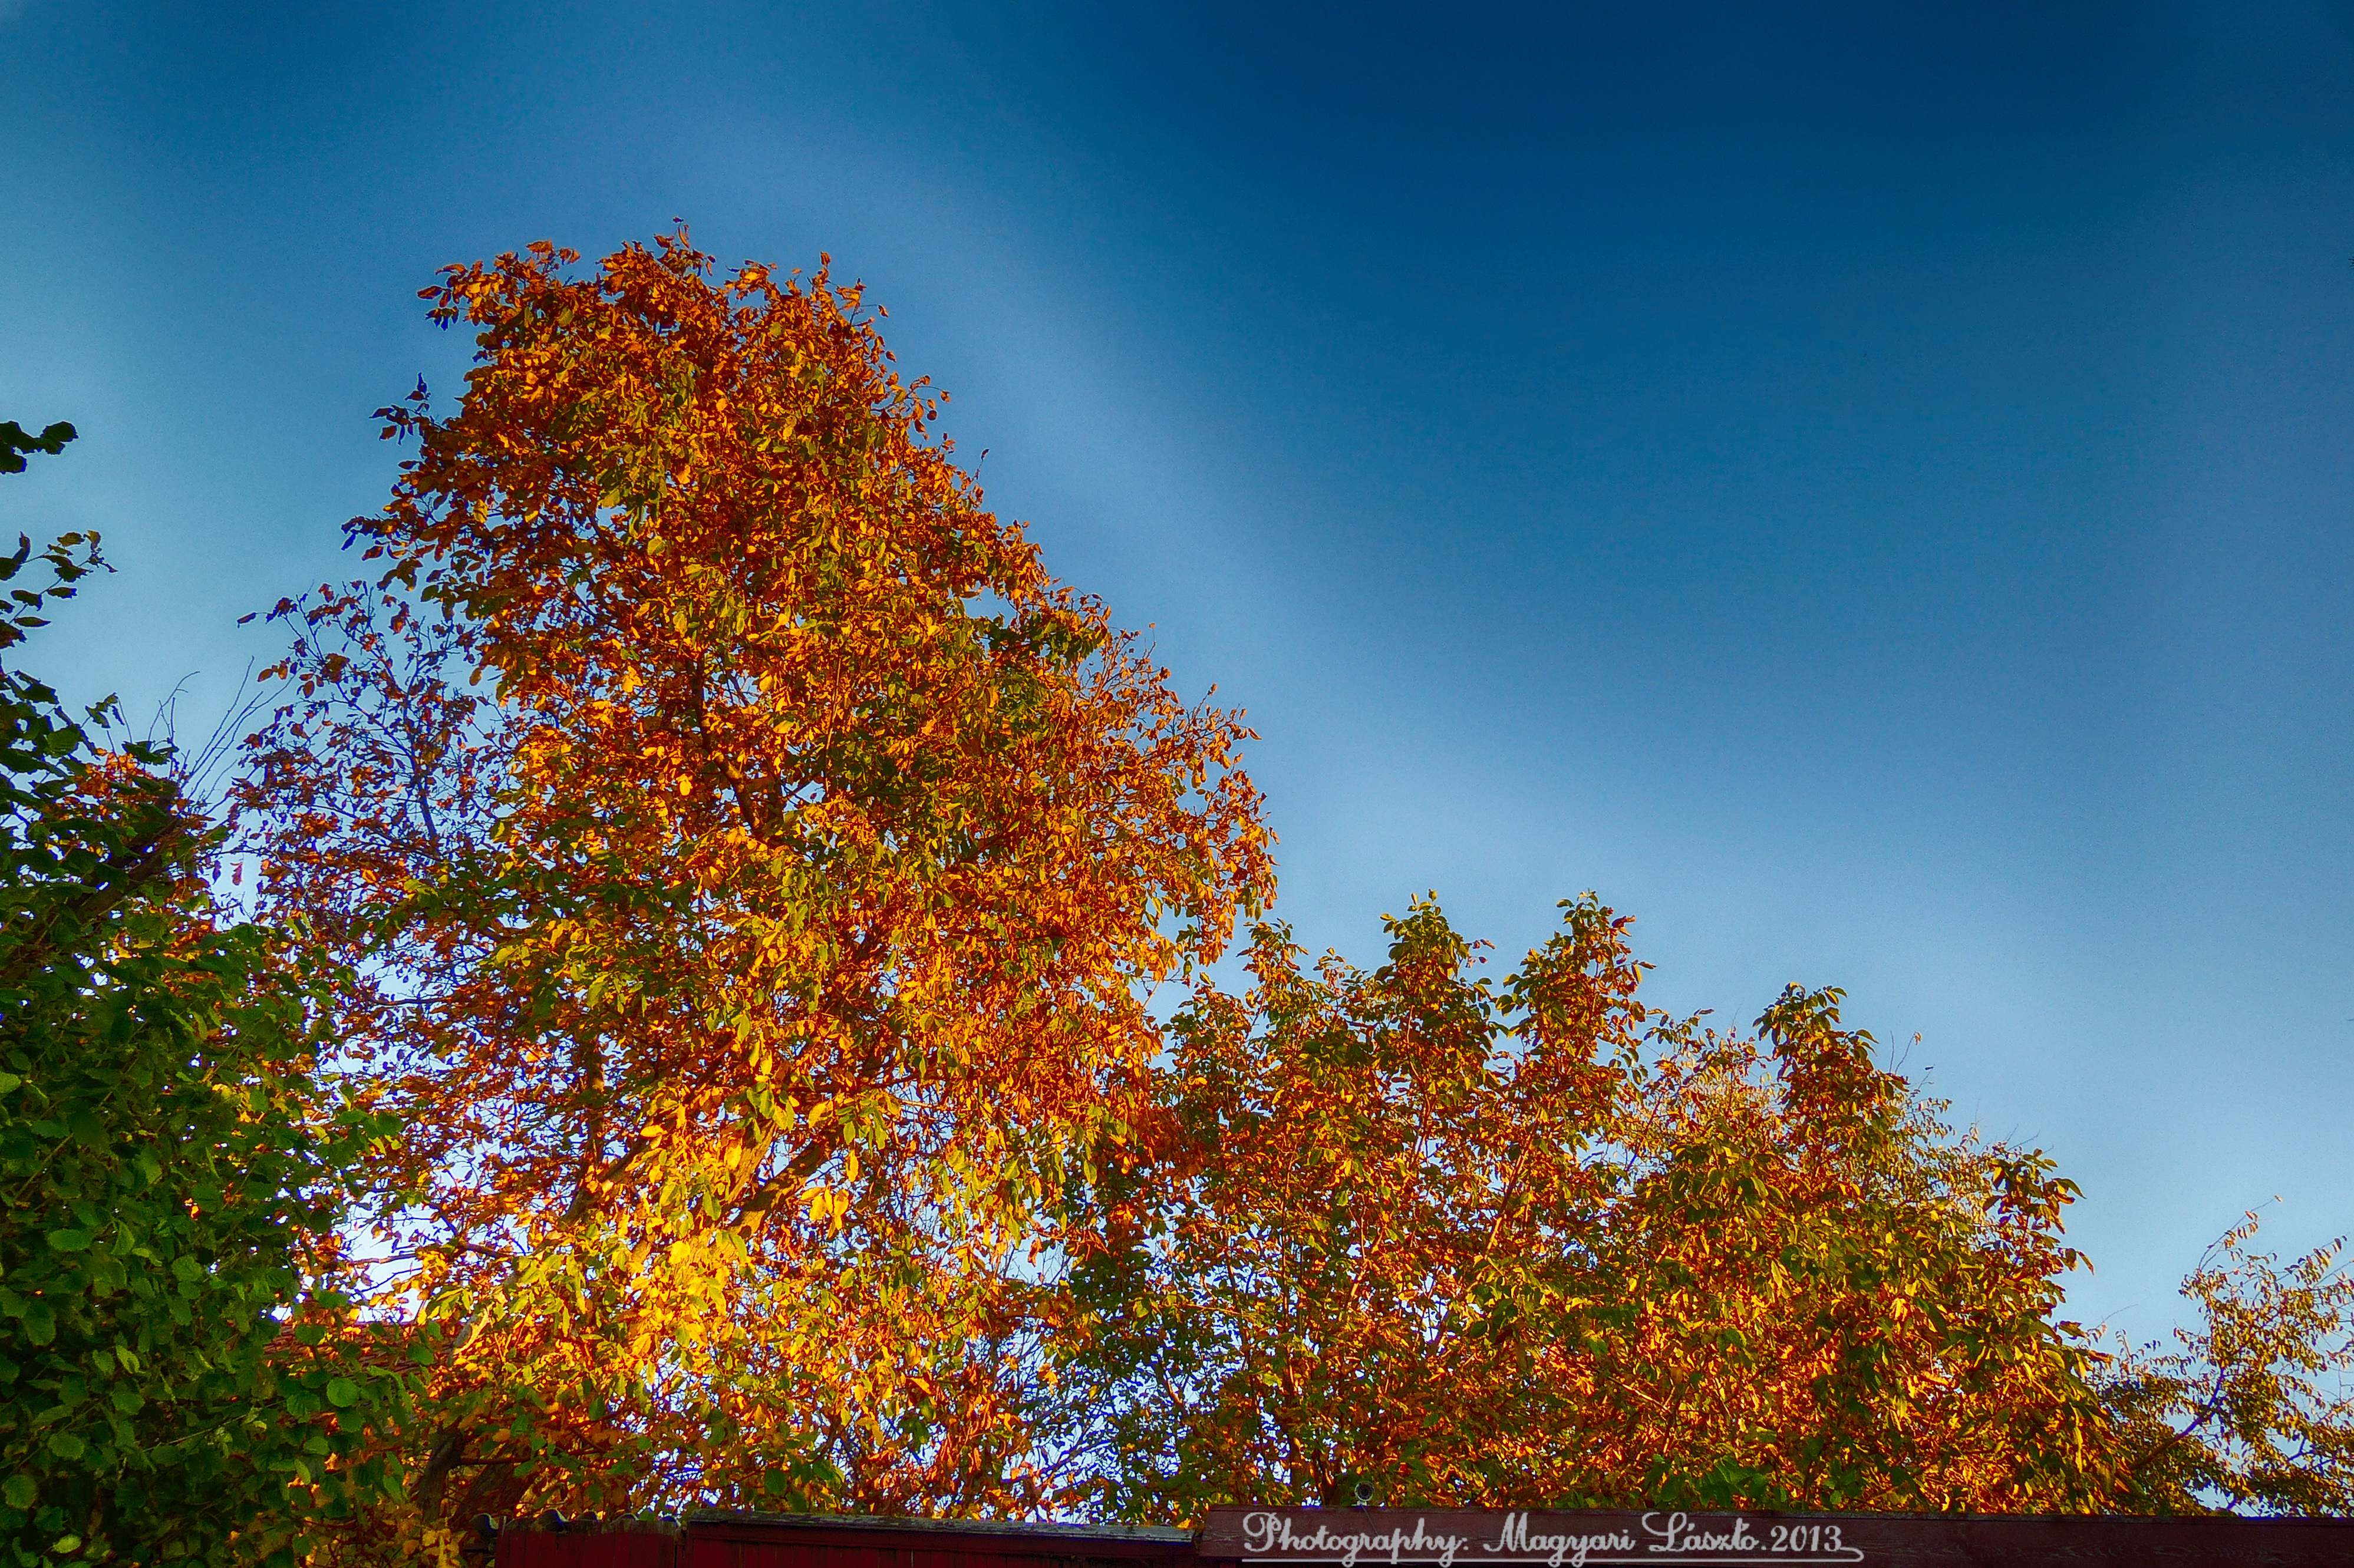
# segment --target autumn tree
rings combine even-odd
[[[2111,1506],[2117,1488],[2112,1424],[2091,1382],[2099,1362],[2081,1328],[2062,1317],[2066,1276],[2083,1261],[2063,1239],[2062,1213],[2078,1192],[2043,1154],[1957,1134],[1939,1118],[1943,1107],[1879,1064],[1872,1036],[1841,1027],[1839,992],[1793,990],[1763,1013],[1754,1036],[1721,1034],[1683,1021],[1658,1031],[1648,1071],[1612,1140],[1624,1151],[1624,1190],[1603,1226],[1607,1304],[1586,1316],[1575,1363],[1595,1387],[1563,1479],[1602,1497],[1660,1501],[1887,1510],[2085,1511]]]
[[[1959,1137],[1837,1016],[1837,992],[1787,995],[1744,1037],[1646,1009],[1624,922],[1589,896],[1566,906],[1564,930],[1499,984],[1479,974],[1475,951],[1428,903],[1391,922],[1389,961],[1368,974],[1330,956],[1310,971],[1281,927],[1261,928],[1244,995],[1204,981],[1175,1026],[1176,1046],[1143,1160],[1105,1173],[1085,1221],[1095,1242],[1074,1282],[1095,1326],[1072,1370],[1105,1503],[1129,1518],[1192,1517],[1212,1501],[1340,1501],[1361,1478],[1399,1506],[1675,1505],[2009,1510],[2100,1507],[2115,1488],[2087,1346],[2055,1313],[2069,1266],[2059,1215],[2073,1192],[2041,1156]]]
[[[104,705],[78,719],[15,660],[28,633],[101,562],[95,537],[69,535],[37,555],[27,539],[0,563],[10,595],[0,619],[0,1560],[21,1565],[114,1561],[287,1562],[305,1547],[305,1531],[382,1493],[390,1478],[361,1455],[373,1423],[398,1405],[399,1367],[373,1370],[336,1353],[352,1337],[308,1266],[334,1245],[345,1193],[339,1179],[373,1129],[317,1086],[307,982],[271,932],[220,919],[206,875],[217,834],[179,789],[166,748],[108,744]],[[0,424],[0,471],[21,471],[25,452],[58,452],[75,432],[61,423],[31,437]]]
[[[2229,1510],[2274,1514],[2354,1516],[2354,1276],[2345,1266],[2342,1237],[2288,1262],[2251,1246],[2258,1227],[2253,1213],[2218,1240],[2184,1282],[2181,1292],[2196,1311],[2194,1322],[2173,1330],[2171,1344],[2120,1345],[2105,1370],[2104,1389],[2126,1426],[2126,1472],[2137,1507],[2155,1511]]]
[[[935,429],[940,399],[896,373],[858,289],[748,265],[720,281],[681,233],[583,271],[552,246],[450,270],[428,294],[434,320],[472,329],[480,350],[458,406],[437,415],[424,395],[385,413],[387,435],[415,443],[385,510],[349,526],[375,576],[281,605],[294,694],[251,742],[239,801],[263,910],[313,932],[321,959],[345,969],[333,1019],[350,1075],[407,1132],[376,1164],[378,1308],[439,1335],[434,1415],[416,1439],[419,1497],[448,1518],[525,1506],[629,1507],[657,1496],[964,1514],[1039,1508],[1056,1495],[1038,1419],[1061,1302],[1036,1218],[1128,1139],[1161,1044],[1147,990],[1211,958],[1271,887],[1267,844],[1233,714],[1181,701],[1137,638],[1048,574],[1019,526],[994,517]]]
[[[1594,1139],[1612,1123],[1646,1012],[1633,999],[1637,975],[1607,913],[1589,902],[1573,908],[1566,931],[1503,991],[1472,972],[1473,950],[1428,904],[1391,923],[1391,962],[1369,975],[1331,956],[1309,971],[1286,927],[1260,927],[1248,960],[1253,988],[1239,997],[1205,982],[1174,1023],[1175,1047],[1144,1159],[1104,1171],[1080,1223],[1097,1226],[1072,1285],[1093,1316],[1072,1370],[1075,1416],[1091,1431],[1110,1511],[1139,1518],[1193,1517],[1209,1501],[1313,1502],[1343,1499],[1359,1478],[1394,1499],[1511,1497],[1544,1356],[1561,1304],[1590,1296],[1596,1279],[1589,1232],[1611,1189]]]

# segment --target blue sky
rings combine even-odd
[[[1634,916],[1659,1000],[1746,1022],[1789,980],[1848,987],[1851,1012],[1988,1131],[2044,1145],[2087,1190],[2073,1229],[2100,1266],[2076,1304],[2147,1334],[2174,1320],[2173,1284],[2239,1211],[2281,1195],[2268,1232],[2298,1248],[2353,1227],[2353,644],[2354,17],[2344,5],[1363,6],[145,5],[15,0],[0,10],[0,418],[75,420],[84,440],[0,491],[0,530],[98,526],[122,568],[33,648],[35,666],[143,711],[186,674],[200,707],[269,644],[236,618],[344,567],[337,524],[382,503],[395,457],[367,417],[423,376],[453,390],[466,344],[429,327],[413,295],[439,266],[550,238],[593,256],[683,218],[721,259],[836,266],[868,281],[902,363],[952,392],[949,427],[1002,513],[1029,520],[1055,569],[1154,633],[1182,683],[1246,705],[1264,737],[1250,760],[1282,839],[1283,909],[1308,942],[1373,958],[1380,915],[1427,889],[1508,959],[1544,935],[1556,900],[1590,887]]]

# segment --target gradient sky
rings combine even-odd
[[[345,567],[337,524],[382,503],[396,458],[367,417],[419,377],[453,392],[468,343],[432,330],[413,296],[439,266],[549,238],[594,256],[684,217],[703,249],[864,278],[902,364],[952,392],[949,427],[1002,514],[1029,520],[1055,570],[1154,632],[1181,683],[1246,706],[1281,850],[1283,909],[1308,943],[1377,957],[1380,916],[1426,889],[1508,960],[1546,934],[1556,901],[1590,886],[1637,919],[1658,1001],[1747,1023],[1787,981],[1846,986],[1851,1012],[1987,1131],[2045,1146],[2081,1183],[2079,1308],[2147,1336],[2176,1320],[2175,1282],[2241,1210],[2270,1201],[2268,1234],[2298,1249],[2354,1227],[2350,607],[2354,602],[2354,16],[2345,5],[1314,6],[168,5],[0,0],[0,418],[76,421],[84,439],[0,488],[0,531],[100,527],[120,568],[27,652],[31,667],[144,713],[183,675],[207,713],[268,640],[235,618]]]

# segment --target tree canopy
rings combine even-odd
[[[1760,1020],[1761,1037],[1727,1036],[1645,1007],[1624,921],[1590,896],[1567,905],[1563,932],[1498,984],[1431,903],[1391,922],[1390,961],[1368,974],[1331,957],[1309,972],[1282,927],[1259,930],[1245,996],[1205,985],[1180,1019],[1152,1155],[1099,1190],[1099,1245],[1079,1281],[1103,1328],[1087,1352],[1112,1506],[1141,1516],[1190,1516],[1207,1502],[1341,1499],[1362,1478],[1392,1500],[1503,1507],[1658,1504],[1995,1511],[2100,1507],[2115,1489],[2088,1348],[2055,1312],[2073,1255],[2060,1240],[2060,1213],[2073,1192],[2041,1156],[1958,1137],[1838,1018],[1838,992],[1787,994]]]
[[[2325,1510],[2354,1500],[2354,1414],[2342,1388],[2354,1288],[2332,1247],[2284,1266],[2236,1232],[2187,1285],[2202,1321],[2168,1351],[2106,1341],[2064,1319],[2070,1183],[2047,1155],[1965,1132],[1841,1015],[1841,992],[1791,987],[1744,1031],[1650,1007],[1626,919],[1590,894],[1564,904],[1560,931],[1500,977],[1430,898],[1390,920],[1384,963],[1310,958],[1271,913],[1275,863],[1239,714],[1181,696],[1140,638],[1051,574],[1020,525],[994,515],[939,432],[941,396],[899,375],[859,288],[749,264],[721,277],[680,231],[588,267],[550,244],[447,271],[425,294],[432,319],[475,337],[463,394],[378,411],[404,453],[387,506],[347,524],[368,574],[278,602],[281,695],[244,746],[228,853],[254,876],[243,923],[208,881],[221,840],[159,751],[93,740],[28,676],[0,678],[7,768],[0,1158],[14,1186],[0,1236],[5,1530],[20,1561],[220,1550],[357,1563],[440,1556],[473,1515],[711,1503],[991,1517],[1079,1512],[1174,1523],[1217,1501],[1328,1501],[1364,1480],[1393,1503],[2019,1510]],[[2,426],[1,469],[72,438]],[[96,560],[69,539],[45,556],[65,592]],[[38,622],[37,591],[0,622],[0,652]]]
[[[1023,1510],[1052,1495],[1031,1436],[1055,1302],[1033,1257],[1034,1215],[1128,1135],[1160,1045],[1146,988],[1211,958],[1272,887],[1268,846],[1232,714],[1180,701],[1137,638],[1048,576],[1021,530],[992,516],[931,430],[938,399],[897,376],[857,290],[748,267],[723,281],[678,238],[619,252],[583,280],[552,247],[451,272],[431,296],[435,319],[474,327],[481,351],[460,407],[437,418],[423,396],[386,414],[388,433],[416,442],[387,510],[351,525],[381,577],[283,606],[299,694],[254,738],[242,802],[266,910],[305,925],[349,977],[333,1014],[350,1069],[408,1130],[374,1171],[402,1201],[378,1217],[390,1309],[453,1326],[424,1494],[467,1466],[461,1512],[514,1500],[559,1450],[610,1504],[685,1489],[909,1511]]]

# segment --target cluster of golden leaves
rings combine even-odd
[[[2197,1312],[2195,1322],[2174,1330],[2171,1346],[2122,1344],[2106,1370],[2105,1390],[2125,1427],[2139,1507],[2189,1512],[2218,1503],[2235,1511],[2354,1517],[2354,1282],[2342,1236],[2288,1262],[2251,1245],[2259,1225],[2253,1212],[2210,1248],[2181,1287]]]
[[[680,236],[616,253],[584,278],[551,246],[450,271],[429,296],[435,319],[474,328],[481,349],[460,408],[438,419],[423,396],[386,413],[388,434],[416,442],[385,512],[350,524],[381,577],[281,604],[297,694],[251,741],[238,807],[263,911],[300,922],[348,969],[335,1021],[346,1074],[408,1130],[381,1150],[371,1280],[378,1305],[439,1335],[439,1385],[418,1493],[445,1515],[713,1495],[920,1512],[1024,1510],[1047,1495],[1026,1434],[1056,1304],[1032,1256],[1035,1213],[1126,1136],[1161,1043],[1145,989],[1204,960],[1271,890],[1269,848],[1232,713],[1181,701],[1135,638],[1048,576],[1019,527],[993,517],[932,428],[938,400],[897,375],[856,289],[748,266],[722,281]]]
[[[2060,1213],[2074,1191],[2039,1156],[1956,1136],[1837,1014],[1837,992],[1787,995],[1760,1021],[1761,1037],[1728,1036],[1645,1009],[1621,919],[1589,897],[1568,905],[1563,931],[1498,987],[1433,904],[1393,922],[1390,962],[1370,974],[1331,958],[1309,973],[1281,927],[1261,928],[1245,997],[1205,987],[1182,1020],[1156,1161],[1101,1184],[1095,1249],[1075,1280],[1097,1329],[1087,1353],[1105,1503],[1124,1514],[1190,1516],[1211,1501],[1328,1501],[1363,1481],[1402,1506],[1767,1506],[1873,1510],[2072,1510],[2112,1505],[2124,1485],[2084,1336],[2054,1316],[2074,1254],[2061,1242]]]

